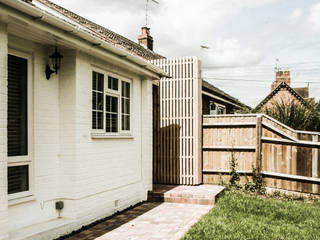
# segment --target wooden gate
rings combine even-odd
[[[200,72],[200,60],[196,57],[182,57],[178,58],[161,59],[153,61],[153,63],[164,70],[170,77],[161,79],[159,85],[159,102],[154,97],[154,104],[157,108],[154,114],[154,124],[153,179],[154,183],[169,184],[180,184],[193,185],[202,183],[202,159],[201,157],[202,149],[201,99],[201,92],[202,82]]]
[[[320,193],[320,156],[319,152],[320,144],[319,140],[320,133],[316,132],[296,131],[266,115],[253,114],[241,115],[227,115],[203,116],[203,179],[204,183],[219,184],[221,180],[228,181],[230,172],[230,160],[232,156],[236,159],[238,164],[237,171],[242,175],[241,179],[243,183],[246,181],[246,176],[250,178],[252,174],[252,167],[260,168],[267,186],[273,188],[311,193]]]

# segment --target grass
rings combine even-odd
[[[194,225],[184,237],[183,240],[203,240],[212,239],[217,240],[221,239],[252,240],[265,240],[285,239],[296,240],[309,239],[311,240],[320,239],[320,202],[307,203],[303,201],[283,200],[272,198],[268,198],[250,195],[239,192],[230,191],[220,198],[218,202],[210,212],[200,219],[200,221]]]

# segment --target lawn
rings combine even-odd
[[[194,225],[184,237],[183,240],[198,240],[212,239],[217,240],[222,239],[251,240],[264,239],[268,240],[283,239],[297,240],[308,239],[313,240],[320,239],[320,202],[309,203],[301,201],[291,201],[247,195],[237,192],[227,192],[224,196],[220,198],[218,202],[210,212],[201,218],[199,222]]]

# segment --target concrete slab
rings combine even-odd
[[[188,203],[193,204],[210,205],[214,205],[214,204],[219,196],[224,190],[225,188],[221,186],[213,185],[186,186],[178,185],[165,185],[155,184],[153,187],[153,191],[149,192],[148,196],[150,201],[170,202],[175,203]]]

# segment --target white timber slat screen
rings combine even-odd
[[[153,115],[160,117],[156,121],[154,135],[153,174],[154,183],[169,184],[173,184],[194,185],[202,183],[202,123],[201,119],[202,117],[202,105],[201,90],[202,86],[201,73],[201,63],[198,57],[180,57],[176,58],[160,59],[152,61],[152,63],[163,69],[170,77],[165,77],[160,80],[159,87],[159,114]]]

